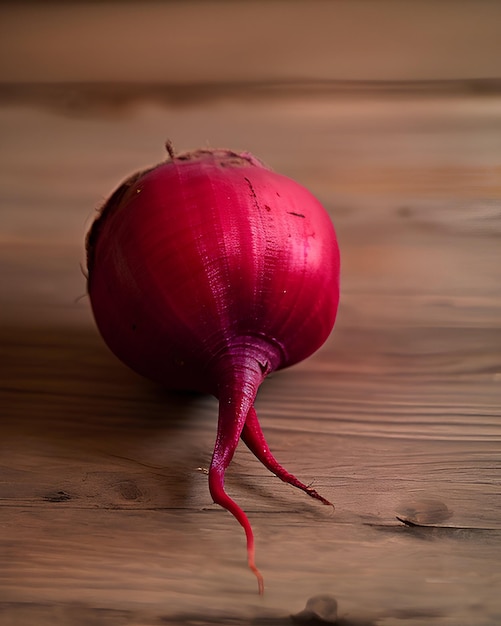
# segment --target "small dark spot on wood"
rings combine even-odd
[[[48,502],[63,502],[68,501],[72,499],[72,496],[66,492],[62,490],[59,491],[47,494],[43,497],[44,500]]]
[[[300,213],[294,212],[288,212],[288,214],[301,218],[305,218],[305,215]]]
[[[317,624],[332,624],[337,623],[338,619],[337,612],[337,602],[334,597],[327,595],[319,595],[308,599],[305,609],[299,613],[291,616],[293,622],[301,624],[308,624],[312,625]]]
[[[422,527],[422,525],[417,523],[413,522],[410,520],[396,516],[396,519],[401,522],[407,526],[412,527]]]
[[[397,209],[397,215],[404,218],[407,218],[411,217],[414,211],[409,207],[407,206],[402,206]]]
[[[402,503],[399,507],[397,519],[409,525],[427,525],[440,524],[449,519],[453,516],[453,512],[449,509],[445,503],[440,500],[429,498],[421,498]]]
[[[143,494],[137,485],[134,480],[123,480],[116,484],[116,488],[123,499],[128,500],[137,500],[141,498]]]
[[[271,210],[271,207],[267,205],[264,205],[264,209],[268,212],[272,211]]]

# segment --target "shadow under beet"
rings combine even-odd
[[[166,476],[165,489],[176,488],[170,499],[180,507],[189,491],[194,469],[206,466],[210,461],[217,422],[217,404],[214,398],[194,393],[168,391],[147,381],[125,367],[112,355],[94,330],[68,330],[56,328],[0,328],[0,359],[5,373],[0,386],[0,403],[3,409],[0,424],[0,440],[8,451],[10,441],[17,441],[16,451],[25,450],[26,461],[14,458],[10,464],[21,469],[37,456],[50,458],[47,464],[40,462],[40,479],[49,464],[57,463],[58,458],[92,474],[94,465],[96,470],[124,472],[119,488],[125,500],[133,500],[135,487],[127,478],[127,473],[150,473],[160,478]],[[46,501],[59,502],[71,500],[72,490],[63,485],[68,475],[61,475],[61,485],[53,485],[44,496]]]

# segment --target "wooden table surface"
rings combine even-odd
[[[0,280],[0,626],[158,626],[162,624],[287,626],[312,596],[327,594],[337,600],[340,626],[493,626],[501,623],[501,101],[498,91],[476,93],[459,88],[376,88],[323,84],[248,87],[109,85],[18,86],[0,90],[0,187],[1,191]],[[163,159],[163,143],[169,136],[179,151],[206,145],[250,150],[274,168],[308,186],[326,206],[336,226],[342,253],[342,299],[336,328],[324,347],[308,360],[265,381],[256,404],[270,447],[285,466],[336,504],[335,513],[273,477],[241,445],[227,475],[227,489],[248,514],[256,535],[257,562],[265,578],[266,595],[258,597],[255,579],[246,567],[244,536],[234,518],[211,502],[206,476],[215,434],[217,407],[214,398],[166,392],[131,372],[106,349],[93,323],[82,272],[84,237],[98,206],[118,182],[135,170]]]

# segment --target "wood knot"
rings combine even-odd
[[[63,502],[71,500],[73,496],[62,490],[57,491],[49,493],[43,496],[43,500],[49,502]]]
[[[141,499],[143,493],[137,485],[135,481],[131,480],[123,480],[115,484],[115,486],[118,492],[123,499],[131,501]]]

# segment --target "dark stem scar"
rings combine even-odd
[[[269,371],[269,363],[266,359],[264,362],[262,362],[258,360],[258,365],[262,373],[265,374]]]
[[[300,213],[294,212],[288,212],[288,214],[301,218],[305,218],[305,215]]]

